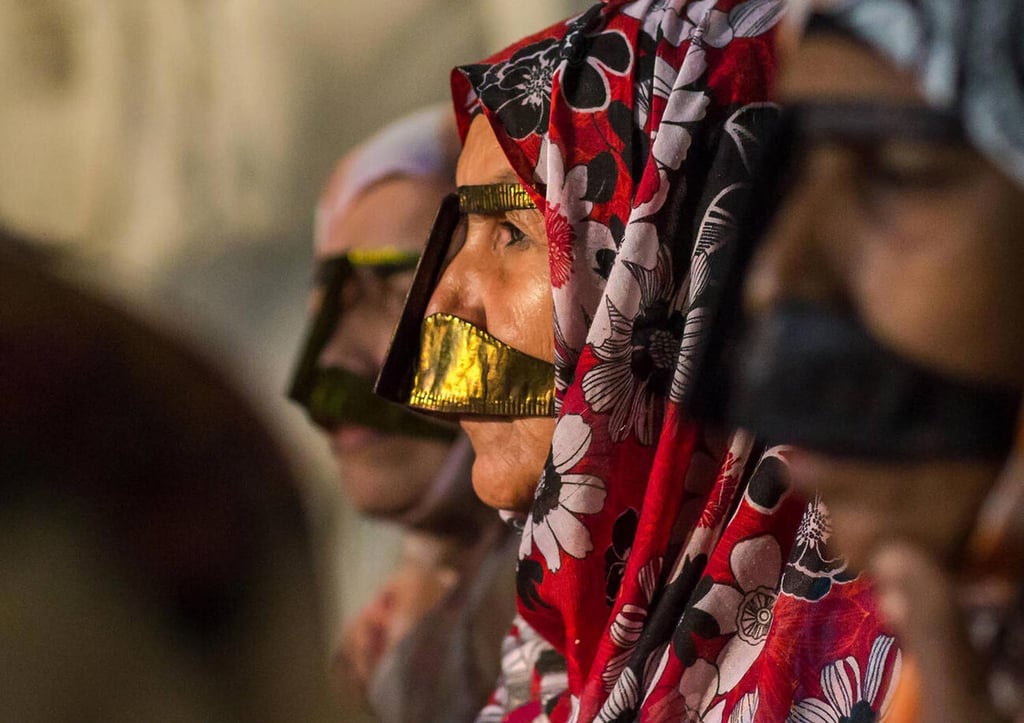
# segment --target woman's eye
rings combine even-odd
[[[388,278],[386,288],[386,303],[389,308],[396,308],[400,309],[404,306],[405,300],[411,286],[413,276],[413,272],[409,271],[392,275]]]
[[[513,224],[508,222],[503,222],[502,227],[509,233],[509,238],[506,245],[509,246],[518,245],[524,243],[528,238],[524,232]]]
[[[888,144],[879,148],[868,157],[865,170],[869,181],[883,188],[911,191],[941,191],[959,183],[963,178],[963,166],[949,149],[937,149],[917,144]]]

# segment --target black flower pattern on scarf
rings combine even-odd
[[[632,51],[624,35],[617,31],[609,31],[590,36],[584,33],[590,11],[570,28],[562,43],[562,57],[567,61],[561,76],[561,87],[562,93],[569,106],[579,112],[592,112],[602,110],[607,107],[610,98],[607,73],[621,76],[628,72],[632,64]]]
[[[544,574],[543,566],[537,561],[528,558],[519,561],[516,573],[516,579],[517,597],[527,609],[533,610],[539,607],[552,608],[541,599],[538,589],[539,585],[543,582]]]
[[[614,525],[612,533],[612,543],[607,549],[605,555],[606,585],[606,600],[610,607],[613,604],[622,582],[624,572],[637,530],[638,522],[638,515],[635,509],[629,508],[618,517]]]
[[[714,582],[710,576],[704,576],[697,584],[691,599],[691,604],[687,606],[676,628],[673,638],[673,648],[676,655],[684,666],[692,666],[700,656],[697,645],[697,637],[706,640],[719,636],[721,632],[718,622],[713,615],[699,608],[696,604],[707,596],[712,589]]]
[[[779,458],[773,455],[766,455],[758,464],[748,484],[746,494],[749,501],[759,510],[765,514],[775,510],[789,488],[787,467]]]
[[[808,504],[796,535],[796,540],[782,579],[782,591],[792,596],[814,602],[822,599],[831,589],[833,585],[849,582],[855,578],[855,573],[849,570],[847,562],[840,556],[831,556],[828,549],[828,540],[831,535],[831,523],[827,509],[821,501],[819,496]]]
[[[678,309],[672,309],[667,301],[659,300],[636,317],[631,336],[631,351],[630,366],[636,379],[647,379],[649,391],[660,397],[667,395],[673,375],[677,353],[683,336],[684,318]]]
[[[520,48],[506,60],[489,66],[477,65],[463,68],[483,105],[496,114],[510,137],[517,140],[545,132],[549,121],[551,93],[555,74],[561,69],[561,92],[567,104],[575,111],[594,112],[607,108],[610,98],[608,74],[622,76],[629,72],[633,61],[633,51],[621,31],[587,32],[599,18],[601,7],[595,6],[570,24],[568,31],[562,39],[547,38]]]
[[[577,350],[573,349],[566,339],[558,319],[556,319],[554,325],[555,344],[554,348],[555,356],[555,372],[556,404],[560,405],[561,401],[560,397],[574,381],[580,354]],[[580,312],[589,328],[591,321],[587,316],[584,310]]]
[[[592,270],[605,281],[607,281],[612,267],[614,263],[615,255],[615,251],[608,249],[599,249],[595,254],[595,264]]]
[[[700,220],[691,261],[691,284],[684,341],[672,387],[671,400],[687,406],[694,391],[698,366],[705,358],[708,330],[724,300],[721,295],[734,260],[733,252],[741,220],[749,215],[753,170],[759,166],[765,149],[762,139],[770,136],[779,114],[775,105],[761,103],[742,107],[734,112],[721,126],[723,133],[717,149],[716,164],[727,170],[707,182],[708,200],[699,211]]]
[[[547,38],[519,49],[505,61],[489,66],[470,66],[464,69],[483,104],[497,115],[510,137],[519,140],[532,134],[545,132],[548,124],[552,78],[561,60],[561,44],[553,38]]]

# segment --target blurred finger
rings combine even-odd
[[[885,618],[895,631],[911,662],[910,673],[900,686],[917,687],[916,695],[920,705],[918,721],[932,723],[996,720],[987,701],[985,667],[975,656],[969,643],[952,581],[934,558],[917,547],[901,542],[889,542],[880,547],[872,557],[870,567],[876,581],[879,604]],[[902,690],[897,695],[898,708],[915,695],[914,690]]]

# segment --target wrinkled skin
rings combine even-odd
[[[345,492],[361,512],[382,517],[394,517],[413,507],[430,487],[448,453],[449,442],[389,434],[357,425],[345,424],[330,431],[328,437]],[[356,249],[392,248],[420,251],[439,203],[451,185],[439,178],[392,177],[378,182],[361,194],[332,228],[333,233],[317,245],[317,260]],[[368,282],[351,290],[349,308],[318,360],[321,366],[340,365],[374,380],[384,358],[413,275],[411,271],[382,280],[366,277]]]
[[[1024,191],[973,150],[891,140],[870,145],[818,145],[809,153],[797,179],[758,252],[746,290],[746,305],[755,317],[787,299],[798,299],[836,308],[853,308],[878,339],[910,358],[939,369],[975,379],[1021,383],[1024,354],[1024,299],[1019,278],[1024,259]],[[936,723],[988,719],[981,665],[971,660],[958,604],[965,541],[973,530],[979,506],[999,474],[998,465],[938,460],[926,464],[898,465],[833,458],[798,449],[791,457],[793,484],[807,495],[820,494],[832,514],[835,538],[842,553],[876,578],[881,608],[918,667],[918,720]],[[789,50],[779,88],[782,102],[836,99],[923,103],[913,82],[864,47],[838,38],[816,36]]]
[[[469,215],[465,241],[446,267],[425,313],[448,312],[473,323],[507,344],[534,357],[554,362],[553,313],[546,235],[542,213],[536,209],[507,212],[501,215]],[[552,418],[463,419],[460,423],[472,442],[476,458],[472,472],[474,489],[483,502],[498,509],[528,511],[548,453],[555,423]],[[490,127],[482,115],[472,122],[457,168],[457,185],[474,185],[517,181]]]

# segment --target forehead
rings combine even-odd
[[[793,45],[784,55],[778,90],[780,101],[791,102],[834,100],[839,101],[873,101],[897,103],[924,103],[911,75],[897,69],[865,45],[835,33],[816,33]]]
[[[356,249],[377,249],[385,247],[416,251],[422,248],[434,215],[442,198],[450,189],[450,182],[438,177],[418,177],[396,176],[379,181],[354,199],[344,212],[329,220],[325,237],[318,240],[315,255],[319,258],[341,254]]]
[[[462,151],[459,157],[456,173],[456,181],[458,186],[519,182],[489,123],[483,115],[479,114],[473,120],[468,131]]]

